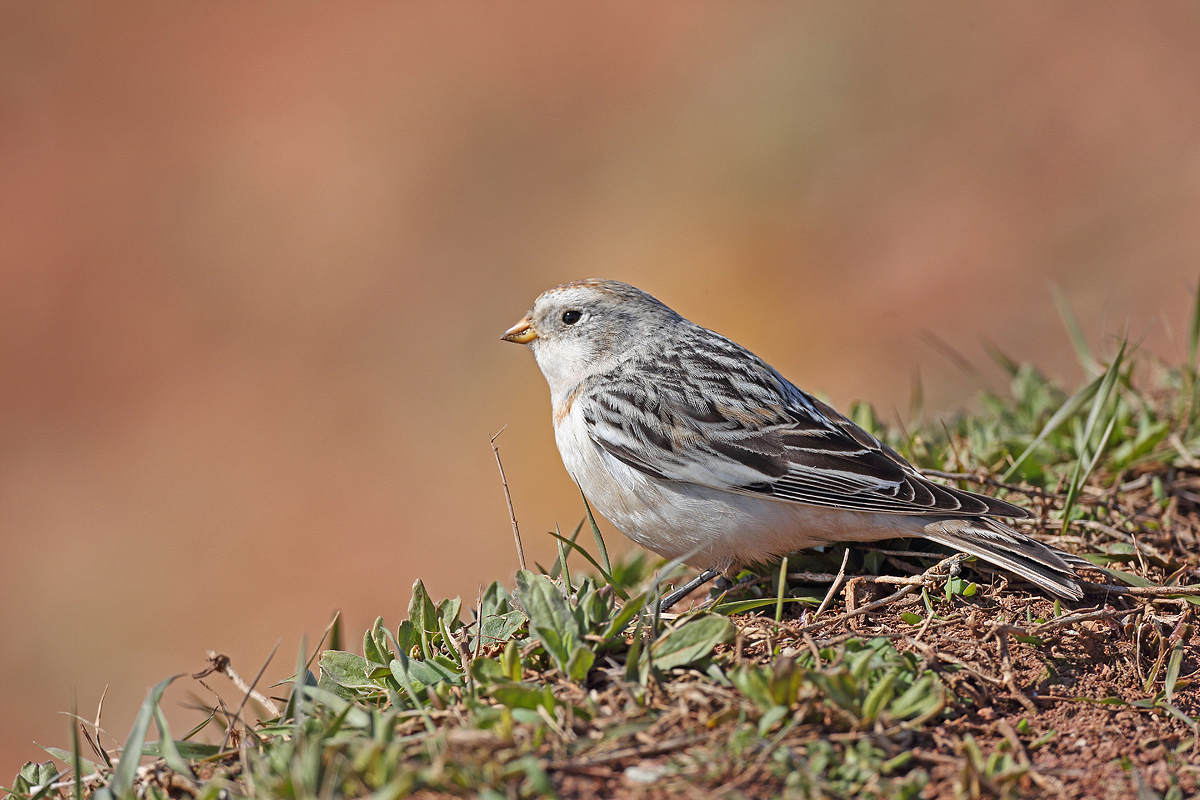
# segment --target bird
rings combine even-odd
[[[1063,599],[1080,600],[1084,595],[1074,568],[1091,564],[1017,531],[1000,519],[1029,517],[1027,510],[1000,499],[937,483],[919,472],[897,452],[826,403],[795,386],[762,359],[732,340],[690,321],[641,289],[615,280],[589,279],[568,282],[539,294],[527,314],[500,337],[529,347],[550,388],[555,441],[567,471],[589,502],[629,539],[669,560],[678,558],[711,578],[807,548],[899,538],[922,538],[994,564]]]

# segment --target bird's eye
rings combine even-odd
[[[562,316],[562,322],[567,325],[574,325],[580,320],[582,315],[580,311],[572,309],[564,312]]]

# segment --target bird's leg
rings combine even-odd
[[[662,598],[659,607],[660,612],[664,612],[702,586],[718,577],[722,571],[711,568],[706,570],[681,587],[671,592]]]

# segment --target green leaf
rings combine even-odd
[[[1137,575],[1116,570],[1104,568],[1100,568],[1099,571],[1130,586],[1145,587],[1158,587],[1159,585],[1147,579]]]
[[[493,581],[484,592],[481,599],[482,615],[485,617],[502,616],[512,610],[509,593],[502,584],[497,581]]]
[[[515,641],[510,639],[502,652],[500,663],[505,674],[513,681],[520,681],[523,674],[523,666],[520,655],[520,651]]]
[[[398,649],[411,656],[413,648],[419,644],[420,639],[411,621],[412,620],[405,620],[397,627],[396,638],[396,642]],[[383,654],[385,658],[387,654]]]
[[[612,609],[611,592],[607,591],[602,592],[593,577],[588,576],[582,579],[575,590],[575,602],[574,615],[581,630],[586,632],[596,630],[610,618]]]
[[[741,664],[728,674],[729,679],[740,692],[749,699],[763,712],[776,705],[770,690],[769,677],[769,672],[766,668],[748,664]]]
[[[408,610],[409,618],[418,637],[423,657],[427,659],[433,655],[431,643],[431,634],[438,633],[437,611],[421,580],[417,579],[414,583],[412,589],[412,595]]]
[[[1098,566],[1113,563],[1128,563],[1136,560],[1136,556],[1130,553],[1080,553],[1079,556]]]
[[[897,670],[890,671],[872,687],[863,703],[861,720],[865,723],[873,722],[879,715],[882,709],[891,702],[895,694],[895,686],[897,675]]]
[[[903,612],[901,615],[901,619],[908,624],[915,626],[921,625],[924,621],[924,617],[912,612]]]
[[[892,702],[888,710],[890,716],[897,720],[903,720],[919,716],[928,712],[944,701],[943,688],[932,673],[927,673],[915,682],[904,692]]]
[[[409,660],[407,664],[407,672],[410,680],[428,686],[442,682],[446,682],[452,685],[461,685],[463,681],[463,674],[458,670],[453,662],[443,656],[435,656],[431,659],[425,660]],[[393,661],[389,666],[394,675],[400,661]]]
[[[387,642],[387,634],[382,615],[376,619],[371,629],[365,633],[363,649],[365,658],[373,663],[386,664],[394,657]]]
[[[688,619],[686,623],[670,630],[654,642],[650,647],[652,660],[656,667],[663,670],[688,665],[705,657],[719,644],[731,641],[736,633],[736,628],[727,617],[712,614]]]
[[[33,786],[45,786],[53,781],[58,777],[59,771],[50,760],[45,762],[26,762],[20,770],[13,788],[23,794],[29,794]]]
[[[477,682],[485,686],[494,683],[504,681],[509,679],[500,663],[493,658],[482,657],[472,660],[471,665],[471,674]]]
[[[566,600],[550,579],[521,569],[517,574],[518,594],[529,616],[531,634],[540,641],[564,674],[569,674],[568,663],[577,645],[581,643],[584,633]]]
[[[1196,721],[1173,704],[1164,700],[1159,701],[1157,705],[1170,713],[1189,727],[1194,729],[1196,726]]]
[[[784,600],[787,593],[787,567],[789,559],[786,556],[781,559],[777,582],[776,603],[774,620],[778,624],[782,622]]]
[[[502,615],[485,616],[481,624],[482,646],[487,647],[495,646],[506,643],[525,623],[527,619],[524,613],[518,610],[512,610]]]
[[[389,670],[394,678],[404,690],[409,702],[417,709],[422,712],[426,711],[425,701],[421,698],[419,693],[424,687],[418,688],[410,677],[408,667],[410,660],[406,654],[400,653],[389,665]],[[435,729],[430,719],[426,715],[426,726],[431,732]]]
[[[571,592],[572,582],[567,564],[568,553],[564,545],[568,543],[573,545],[583,525],[582,519],[568,540],[563,537],[556,523],[554,532],[549,534],[557,539],[558,555],[555,562],[547,574],[552,580],[557,580],[561,573],[566,591]]]
[[[583,644],[577,645],[568,662],[566,672],[570,679],[577,683],[583,683],[595,661],[595,654]]]
[[[796,700],[799,689],[807,673],[793,658],[777,658],[772,665],[769,681],[769,687],[772,701],[778,705],[789,706]]]
[[[1056,729],[1049,729],[1029,745],[1028,749],[1032,751],[1038,749],[1051,741],[1056,737],[1058,733]]]
[[[378,690],[380,685],[370,677],[370,671],[375,666],[362,657],[349,652],[328,650],[321,653],[318,663],[323,675],[329,678],[339,686],[354,689]]]
[[[460,597],[457,597],[449,599],[445,599],[436,604],[436,613],[437,617],[440,622],[439,629],[443,626],[450,631],[457,630],[462,624],[460,618],[462,601]]]
[[[628,683],[640,682],[642,676],[643,646],[642,623],[640,617],[632,635],[632,642],[626,655],[624,679]]]
[[[785,717],[790,710],[787,706],[775,705],[766,709],[759,720],[758,729],[759,736],[765,738],[773,726]]]
[[[552,713],[557,703],[548,685],[539,689],[528,684],[505,684],[492,687],[490,694],[496,701],[508,708],[516,708],[537,709],[540,705]]]
[[[403,661],[397,659],[387,665],[402,687],[404,682],[397,670],[404,670],[404,677],[411,681],[415,690],[419,692],[424,688],[444,681],[453,686],[462,686],[463,676],[455,667],[455,663],[444,656],[435,656],[424,661],[408,658]]]
[[[72,705],[72,748],[70,764],[74,780],[74,793],[73,800],[84,800],[83,776],[86,763],[89,774],[97,772],[95,764],[81,757],[80,730],[81,725],[74,721],[78,718],[76,701],[73,696]]]

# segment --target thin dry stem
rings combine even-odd
[[[849,548],[845,548],[844,550],[840,568],[824,599],[813,616],[813,621],[828,608],[844,577],[848,560]]]
[[[522,543],[509,488],[504,472],[498,448],[495,443],[496,438],[505,431],[506,426],[489,438],[499,471],[506,501],[508,508],[517,551],[520,569],[525,571],[526,565]]]

